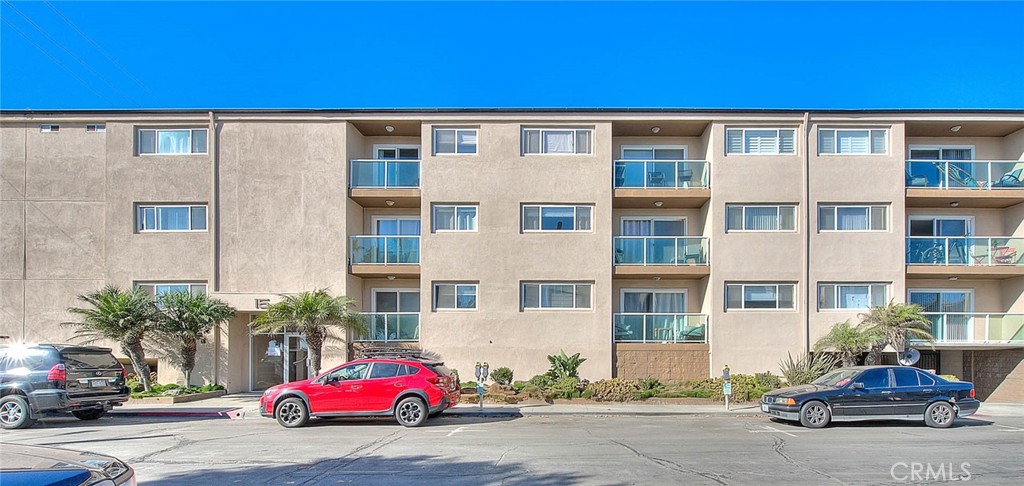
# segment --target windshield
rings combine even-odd
[[[859,373],[859,370],[849,369],[843,369],[839,370],[833,371],[812,382],[812,384],[816,385],[836,387],[841,387],[847,385],[853,377]]]

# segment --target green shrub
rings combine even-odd
[[[144,391],[144,387],[142,383],[136,380],[128,380],[125,384],[126,387],[128,387],[131,393],[139,393]]]
[[[579,378],[578,369],[586,360],[586,358],[580,358],[580,352],[568,357],[562,349],[559,355],[551,355],[547,356],[551,366],[547,373],[552,379],[569,378]]]
[[[938,375],[942,378],[948,381],[950,381],[955,382],[960,381],[958,377],[954,375],[948,374],[944,375]]]
[[[732,400],[739,402],[759,400],[763,394],[775,388],[761,385],[755,375],[733,374],[730,381],[732,385]],[[724,381],[721,377],[717,377],[694,381],[689,383],[689,388],[696,392],[701,394],[693,396],[703,398],[711,398],[717,401],[724,401],[723,388]]]
[[[517,394],[522,392],[522,390],[530,383],[523,381],[516,381],[511,384],[513,389]]]
[[[763,373],[756,373],[754,376],[759,387],[771,390],[783,387],[782,386],[781,377],[775,375],[767,371]]]
[[[550,386],[552,382],[552,378],[545,374],[546,375],[537,375],[531,378],[528,383],[537,387],[541,389],[546,389]]]
[[[641,386],[639,381],[635,380],[627,380],[618,378],[603,380],[590,384],[588,388],[590,390],[589,397],[598,401],[614,401],[621,402],[636,400],[637,393],[641,391]]]
[[[536,399],[550,401],[553,395],[536,385],[527,383],[518,396],[521,398]]]
[[[500,367],[496,369],[491,373],[492,379],[497,383],[503,385],[508,385],[512,383],[514,372],[510,368],[506,367]]]
[[[576,377],[566,377],[559,379],[552,383],[548,390],[557,398],[566,398],[564,399],[580,398],[588,383]]]
[[[787,382],[790,386],[800,385],[810,383],[833,369],[836,364],[835,358],[830,355],[823,354],[813,355],[804,355],[795,360],[792,355],[788,353],[788,358],[779,362],[780,369]]]
[[[477,382],[473,381],[467,381],[469,382],[464,382],[459,385],[463,389],[472,389],[474,393],[477,386]]]
[[[671,391],[664,391],[654,396],[658,398],[712,398],[712,394],[710,392],[703,390],[675,390]]]

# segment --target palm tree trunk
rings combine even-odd
[[[319,375],[321,364],[321,358],[323,342],[323,337],[321,334],[314,332],[307,332],[306,337],[306,341],[308,348],[310,367],[313,376]]]
[[[125,343],[121,343],[121,351],[129,357],[135,372],[144,388],[145,391],[151,391],[150,369],[145,360],[143,346],[141,340]]]
[[[873,365],[877,364],[880,360],[881,353],[887,343],[873,345],[870,349],[865,361],[865,365]]]
[[[191,387],[191,374],[195,366],[195,359],[197,351],[197,340],[192,337],[182,337],[181,340],[180,354],[182,371],[183,371],[185,379],[185,387]]]

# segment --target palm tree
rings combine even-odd
[[[848,320],[844,322],[834,324],[829,333],[819,339],[814,346],[814,350],[819,353],[829,349],[835,352],[839,357],[844,367],[857,366],[857,359],[861,353],[867,351],[874,345],[878,338],[873,332],[862,326],[852,326]]]
[[[875,334],[876,340],[869,352],[866,363],[871,364],[877,363],[882,351],[887,345],[891,345],[896,352],[904,352],[907,339],[930,341],[935,339],[931,332],[932,322],[922,314],[923,308],[915,304],[896,303],[892,301],[886,306],[872,307],[868,313],[859,315],[862,319],[862,324],[867,326],[867,330]]]
[[[190,292],[186,291],[167,294],[162,296],[163,311],[156,331],[173,340],[178,349],[176,358],[184,375],[186,388],[191,386],[191,374],[194,369],[198,343],[216,326],[235,316],[235,310],[224,302],[209,297],[203,292]]]
[[[66,322],[62,324],[75,328],[74,338],[82,339],[86,344],[105,339],[115,341],[119,344],[121,350],[131,361],[135,372],[146,391],[151,391],[150,370],[145,360],[145,354],[142,342],[146,333],[154,329],[161,315],[152,297],[140,288],[135,288],[130,291],[123,291],[117,287],[108,285],[99,291],[78,296],[78,300],[87,303],[87,307],[70,307],[67,311],[81,317],[80,322]]]
[[[354,300],[346,296],[333,297],[324,289],[318,289],[311,292],[303,292],[296,295],[283,296],[283,300],[268,307],[265,313],[259,316],[251,325],[254,330],[266,332],[280,332],[286,330],[293,330],[303,333],[308,346],[310,366],[314,376],[320,373],[322,348],[329,327],[337,327],[358,332],[366,332],[361,316],[351,309],[355,304]]]

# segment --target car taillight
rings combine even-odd
[[[427,381],[433,384],[438,385],[442,383],[442,377],[440,376],[435,376],[427,378]]]
[[[64,363],[58,363],[51,367],[47,375],[47,380],[52,381],[65,382],[66,378],[66,371]]]
[[[121,368],[121,378],[124,379],[126,378],[127,374],[126,369],[124,365],[119,363]]]
[[[975,398],[975,390],[973,387],[970,389],[969,396],[971,399]]]

